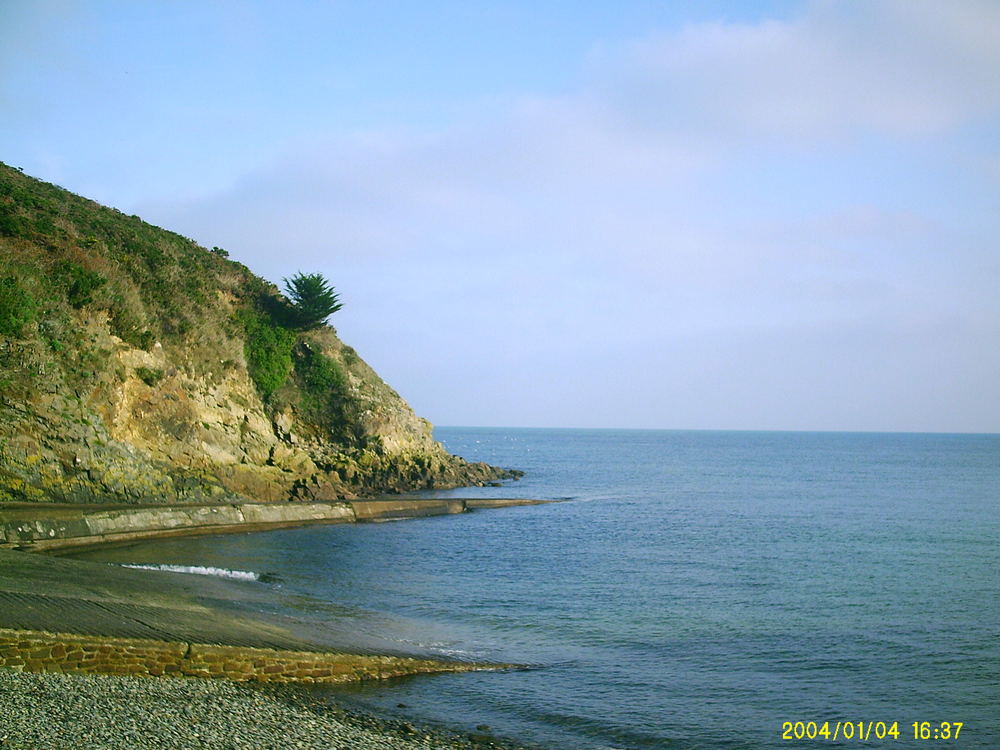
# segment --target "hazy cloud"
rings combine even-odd
[[[608,97],[618,102],[620,110],[648,128],[666,131],[696,129],[701,132],[791,137],[808,142],[820,137],[855,134],[861,128],[906,135],[932,133],[955,125],[972,116],[993,112],[1000,100],[995,74],[1000,64],[1000,49],[994,36],[1000,25],[1000,6],[990,2],[944,3],[931,0],[898,0],[879,3],[817,2],[799,19],[750,25],[703,24],[675,32],[657,34],[630,45],[625,59],[614,67],[604,87]]]
[[[700,24],[663,32],[593,55],[583,88],[563,97],[529,97],[447,129],[332,134],[302,142],[210,199],[151,201],[140,212],[233,253],[274,280],[298,268],[323,270],[357,302],[338,316],[350,339],[429,416],[443,422],[875,428],[882,416],[899,429],[961,429],[1000,424],[1000,407],[992,397],[970,412],[963,387],[999,374],[997,266],[990,263],[997,218],[966,222],[961,206],[985,186],[996,191],[996,175],[971,182],[949,154],[963,128],[995,124],[1000,97],[1000,7],[993,3],[883,2],[813,2],[797,18],[753,24]],[[970,145],[966,157],[995,165],[996,154]],[[926,405],[933,394],[963,415]],[[936,366],[945,350],[952,365]]]

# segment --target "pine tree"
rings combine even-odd
[[[283,279],[286,294],[291,303],[291,314],[293,326],[300,330],[308,330],[321,326],[331,314],[341,309],[342,305],[338,300],[338,295],[320,273],[306,274],[299,272],[292,277]]]

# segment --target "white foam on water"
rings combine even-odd
[[[248,581],[260,581],[260,574],[250,571],[233,570],[208,566],[197,566],[162,564],[121,564],[122,567],[141,569],[157,570],[171,572],[213,576]]]

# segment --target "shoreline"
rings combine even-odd
[[[540,750],[538,746],[491,735],[487,730],[471,733],[397,719],[342,705],[303,686],[259,685],[218,680],[20,672],[0,669],[0,745],[11,750],[64,750],[70,746],[82,750],[172,750],[197,747],[209,750],[286,750],[292,747],[304,750],[387,750]]]
[[[236,715],[259,715],[262,700],[273,715],[302,723],[307,736],[296,747],[419,748],[523,748],[528,746],[492,737],[488,732],[465,733],[442,727],[425,728],[355,707],[345,709],[310,691],[318,684],[447,672],[521,669],[526,666],[439,659],[352,646],[350,632],[306,633],[298,622],[260,609],[269,592],[255,583],[119,566],[61,557],[57,548],[69,553],[83,547],[73,544],[47,547],[57,554],[24,554],[27,550],[46,551],[46,546],[25,545],[18,549],[0,549],[0,721],[2,747],[61,748],[71,744],[82,747],[167,747],[155,737],[159,724],[175,709],[176,696],[199,691],[227,703]],[[72,712],[46,713],[35,696],[49,695],[56,707],[67,690],[75,707],[90,707],[84,715],[111,716],[122,713],[122,721],[134,727],[133,705],[147,705],[144,715],[153,724],[126,739],[108,740],[100,727],[91,727],[90,735],[103,738],[96,746],[78,742],[85,727]],[[35,525],[43,518],[65,522],[109,512],[144,513],[150,508],[4,507],[0,521],[28,525],[47,537],[49,528]],[[353,522],[374,522],[429,515],[444,501],[394,500],[372,501]],[[236,748],[225,729],[231,722],[226,716],[204,718],[219,740],[216,745],[196,733],[201,747]],[[249,734],[245,747],[287,747],[285,734]],[[529,500],[460,501],[461,513],[479,507],[537,504]],[[307,523],[233,524],[229,533],[284,528]],[[87,546],[102,546],[165,535],[154,533],[124,540],[107,538]],[[204,527],[166,530],[175,533],[212,533]],[[122,696],[108,703],[107,694]]]

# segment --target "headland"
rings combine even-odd
[[[406,492],[502,483],[521,472],[468,461],[447,452],[424,420],[321,319],[304,324],[294,300],[216,247],[208,250],[192,240],[0,165],[0,668],[0,743],[5,747],[232,747],[243,717],[260,714],[250,693],[232,692],[245,684],[327,683],[432,672],[509,668],[513,666],[429,659],[409,654],[362,652],[347,633],[305,631],[289,620],[264,615],[251,602],[259,593],[237,583],[32,554],[169,536],[257,531],[309,524],[378,521],[465,512],[490,501],[405,499]],[[91,717],[128,715],[127,722],[158,721],[194,692],[225,703],[235,714],[203,718],[217,745],[177,736],[177,727],[139,730],[139,736],[87,726]],[[340,735],[326,715],[297,747],[330,747],[330,731],[347,747],[425,746]],[[246,747],[286,747],[299,725],[282,732],[249,734]],[[270,711],[311,726],[296,709],[270,703]],[[167,674],[220,680],[136,680]]]

